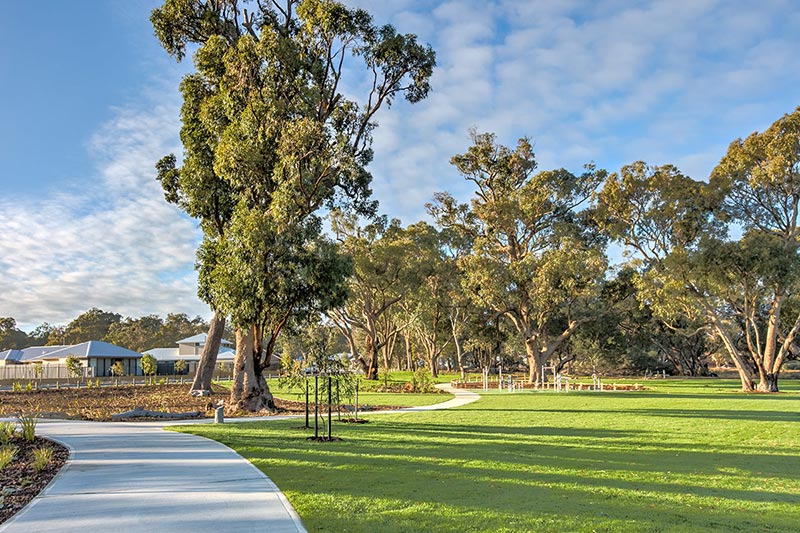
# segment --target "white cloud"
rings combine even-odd
[[[799,104],[795,89],[800,81],[800,35],[794,28],[800,20],[800,4],[786,0],[743,0],[735,2],[708,0],[646,2],[573,0],[566,2],[503,0],[496,2],[457,0],[442,2],[383,4],[375,20],[395,23],[401,31],[414,32],[434,46],[438,61],[429,98],[414,106],[399,103],[379,115],[380,127],[375,131],[374,190],[384,212],[410,223],[425,215],[423,205],[435,191],[446,189],[466,201],[471,189],[448,165],[449,158],[469,147],[468,128],[497,132],[499,141],[512,146],[521,135],[532,139],[541,168],[564,167],[577,172],[589,160],[612,171],[639,158],[654,164],[675,163],[695,178],[706,178],[732,139],[763,128]]]
[[[93,306],[131,316],[155,313],[162,315],[172,312],[207,315],[209,309],[197,299],[193,265],[199,233],[194,222],[165,202],[161,188],[155,178],[154,162],[167,153],[179,151],[177,136],[179,127],[177,106],[158,106],[146,111],[135,109],[118,109],[113,120],[103,126],[91,140],[88,149],[97,162],[96,174],[72,183],[67,190],[53,190],[45,197],[3,198],[0,203],[5,230],[0,235],[0,268],[4,289],[0,293],[1,314],[15,317],[22,327],[32,327],[41,322],[64,323]]]

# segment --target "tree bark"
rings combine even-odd
[[[236,333],[236,354],[234,364],[233,384],[230,397],[230,404],[237,409],[256,412],[266,409],[275,411],[274,399],[264,378],[259,360],[261,355],[256,353],[256,347],[257,343],[255,337],[255,328],[251,326],[245,329],[237,328]]]
[[[778,373],[766,373],[760,380],[757,386],[756,390],[759,392],[767,392],[772,393],[779,392],[778,385]]]
[[[413,349],[410,337],[406,332],[404,336],[406,356],[406,370],[413,371]]]
[[[529,369],[529,378],[528,383],[533,384],[539,381],[542,377],[543,355],[539,349],[538,343],[535,338],[529,338],[525,340],[526,355],[528,359]]]
[[[197,368],[191,390],[206,390],[211,391],[211,386],[212,378],[224,330],[226,319],[225,315],[215,311],[210,323],[209,329],[206,340]]]
[[[367,368],[365,374],[366,374],[365,378],[369,380],[378,380],[378,370],[379,348],[374,341],[371,341],[369,345],[369,359],[367,363]]]

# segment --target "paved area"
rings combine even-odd
[[[284,495],[270,479],[246,460],[224,445],[201,437],[161,430],[164,425],[176,425],[176,422],[111,423],[41,420],[36,433],[58,440],[71,449],[71,459],[45,491],[20,513],[0,527],[0,533],[61,532],[87,531],[132,532],[226,531],[305,532],[302,522]],[[461,406],[476,400],[480,396],[472,392],[441,386],[457,397],[436,405],[411,408],[387,413],[426,411]],[[265,417],[265,421],[288,417]],[[199,423],[195,420],[181,423]]]

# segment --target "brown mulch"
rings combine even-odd
[[[69,450],[62,445],[42,437],[35,437],[34,442],[27,442],[18,436],[9,443],[17,449],[14,459],[4,468],[0,472],[0,491],[5,494],[0,507],[0,524],[7,520],[19,511],[44,489],[60,470],[66,462],[69,456]],[[53,450],[53,457],[49,464],[37,474],[33,467],[33,449],[48,447]]]
[[[112,415],[125,412],[138,407],[147,410],[174,413],[201,412],[199,418],[212,417],[216,402],[222,400],[227,402],[229,391],[223,387],[213,386],[214,395],[206,397],[192,397],[189,393],[191,384],[171,384],[169,385],[147,385],[70,389],[51,389],[28,392],[0,391],[0,417],[12,417],[22,415],[29,415],[46,418],[110,421]],[[305,406],[304,402],[275,398],[277,413],[263,411],[254,413],[246,412],[226,412],[226,416],[264,416],[272,414],[304,414]],[[368,406],[367,410],[387,410],[401,408],[394,406]]]
[[[189,393],[191,384],[174,384],[170,385],[126,386],[71,389],[51,389],[28,392],[0,392],[0,416],[32,415],[44,418],[73,419],[104,421],[111,420],[111,415],[124,412],[139,407],[149,410],[180,413],[198,411],[207,416],[212,416],[213,403],[219,399],[228,397],[226,391],[218,386],[213,389],[220,394],[213,397],[191,397]]]

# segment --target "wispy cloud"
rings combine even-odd
[[[429,98],[413,107],[401,102],[379,116],[380,126],[375,133],[374,189],[384,211],[410,222],[424,216],[423,204],[437,190],[447,189],[465,200],[470,190],[449,165],[449,157],[468,148],[467,129],[496,132],[501,142],[512,145],[521,135],[532,138],[541,168],[564,167],[576,171],[592,160],[611,171],[640,158],[654,164],[675,163],[695,178],[705,179],[732,139],[762,128],[798,105],[796,88],[800,82],[800,34],[795,29],[800,21],[800,5],[789,0],[743,0],[728,3],[717,0],[634,2],[574,0],[562,2],[503,0],[454,0],[446,2],[384,3],[376,13],[373,1],[351,0],[374,12],[377,20],[393,22],[400,31],[417,33],[422,41],[432,43],[439,59]]]
[[[147,111],[129,108],[116,110],[115,118],[103,126],[90,141],[88,149],[96,161],[96,173],[72,184],[65,190],[53,190],[44,197],[3,198],[0,202],[4,231],[0,233],[0,268],[3,289],[0,293],[0,315],[14,316],[24,328],[43,322],[64,323],[92,306],[132,316],[154,313],[182,312],[207,315],[209,309],[196,298],[196,277],[192,268],[199,233],[194,222],[164,201],[160,186],[155,179],[154,163],[167,152],[179,152],[177,110],[176,105],[156,105]]]

